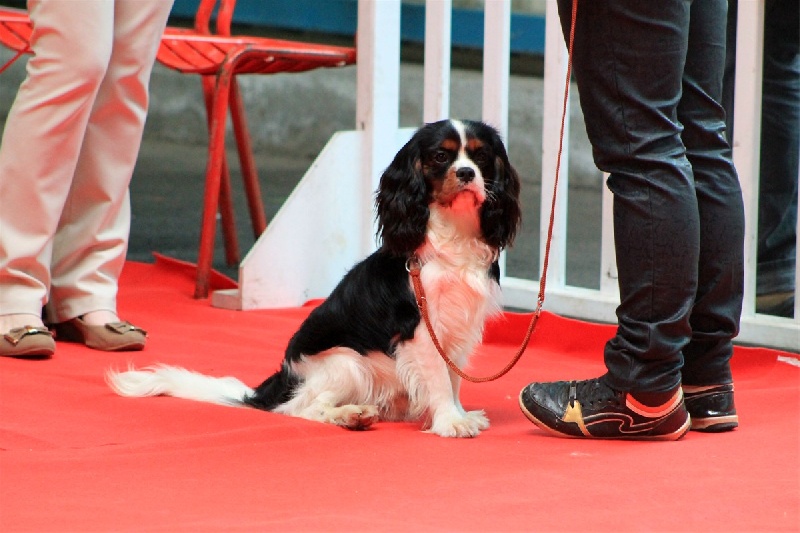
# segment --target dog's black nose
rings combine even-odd
[[[456,170],[456,177],[461,181],[465,183],[471,182],[475,177],[475,172],[473,168],[467,167],[463,167]]]

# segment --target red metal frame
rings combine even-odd
[[[270,74],[282,72],[299,72],[326,67],[337,67],[355,63],[356,55],[354,48],[329,46],[310,43],[245,36],[232,36],[231,23],[236,0],[200,0],[193,30],[168,28],[162,40],[157,58],[162,64],[179,72],[202,75],[209,123],[209,145],[195,296],[199,298],[208,296],[208,282],[213,258],[217,211],[220,214],[228,264],[238,264],[239,257],[230,192],[231,188],[225,149],[225,129],[227,116],[230,112],[252,227],[256,238],[266,229],[266,220],[245,112],[236,76],[240,74]],[[216,10],[215,31],[212,31],[212,18]]]
[[[18,53],[1,66],[0,64],[0,74],[4,71],[22,55],[30,52],[29,44],[32,28],[26,12],[22,10],[0,7],[0,43]]]
[[[209,139],[201,233],[198,253],[195,298],[208,296],[210,274],[213,261],[217,211],[220,215],[228,264],[235,265],[239,260],[238,240],[236,236],[229,170],[225,150],[225,130],[227,117],[230,112],[252,227],[256,238],[266,229],[266,218],[243,104],[236,76],[242,74],[270,74],[286,72],[302,72],[320,68],[339,67],[356,63],[355,47],[341,47],[287,40],[231,35],[231,22],[236,0],[200,0],[193,29],[166,27],[156,58],[161,64],[180,73],[201,75],[208,121]],[[30,21],[24,11],[0,7],[0,43],[17,51],[18,56],[29,51]],[[212,16],[216,10],[215,32],[211,30]],[[17,58],[0,68],[0,72]]]

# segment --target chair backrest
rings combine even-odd
[[[235,11],[236,0],[201,0],[195,16],[195,28],[199,33],[210,34],[215,33],[218,35],[227,36],[231,36],[231,25],[234,9]],[[211,21],[214,15],[216,11],[216,25],[214,33],[211,29]]]
[[[7,8],[0,6],[0,43],[9,48],[17,52],[26,53],[30,51],[29,47],[32,27],[26,11],[11,8]]]
[[[4,63],[0,65],[0,75],[25,53],[30,53],[30,38],[32,31],[32,27],[26,11],[0,6],[0,44],[16,52],[17,53]]]

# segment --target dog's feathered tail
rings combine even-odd
[[[141,397],[163,395],[203,402],[231,406],[246,406],[245,402],[255,394],[253,390],[235,377],[211,377],[183,368],[165,365],[158,365],[137,370],[132,368],[122,372],[111,370],[106,373],[106,381],[117,394],[128,397]]]

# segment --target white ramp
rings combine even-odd
[[[365,231],[374,236],[373,191],[365,192],[361,175],[364,131],[348,131],[335,133],[242,262],[239,269],[239,288],[213,292],[210,301],[214,307],[243,310],[300,306],[310,299],[326,297],[346,272],[357,262],[373,251],[375,240],[371,249],[364,249]],[[412,128],[398,131],[395,150],[399,150],[413,132]]]

